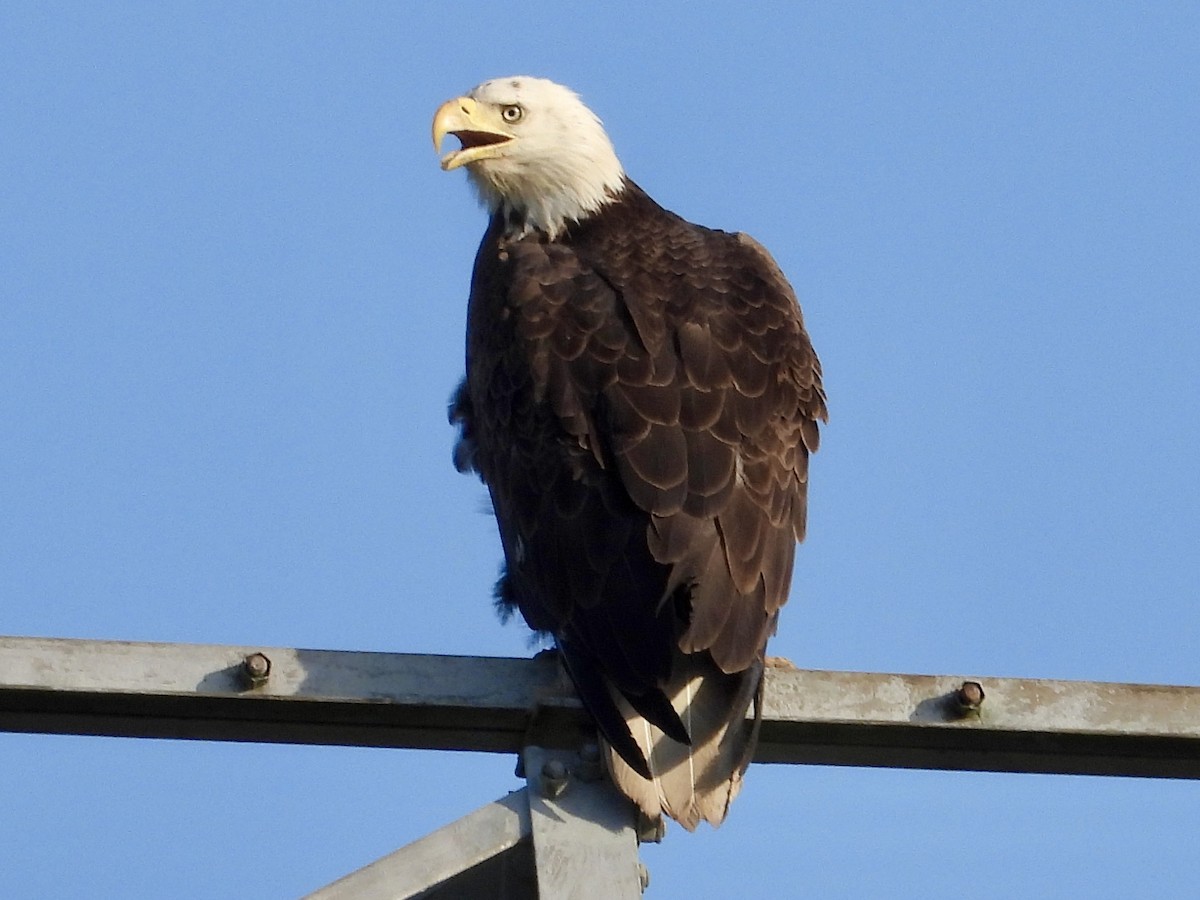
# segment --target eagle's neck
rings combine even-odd
[[[537,210],[514,204],[502,203],[492,210],[494,216],[498,215],[503,224],[503,235],[506,240],[518,240],[529,235],[542,234],[552,240],[560,238],[577,226],[588,223],[626,196],[626,189],[623,185],[593,206],[575,209],[563,215],[540,215]]]
[[[535,232],[543,232],[553,240],[573,224],[583,221],[620,197],[626,189],[627,181],[620,163],[608,144],[591,156],[578,154],[552,156],[526,168],[469,167],[470,179],[484,204],[493,215],[500,214],[505,222],[507,237],[516,237]]]

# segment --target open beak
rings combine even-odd
[[[440,153],[446,135],[453,135],[461,141],[461,148],[448,153],[441,158],[441,169],[448,171],[481,160],[499,156],[507,144],[515,140],[515,136],[505,129],[492,109],[481,105],[470,97],[464,96],[447,101],[437,111],[433,120],[432,133],[435,150]],[[496,121],[489,121],[495,116]]]

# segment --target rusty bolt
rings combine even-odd
[[[980,683],[975,681],[965,681],[954,695],[954,702],[961,716],[979,712],[985,697],[985,693]]]
[[[245,657],[241,667],[241,674],[245,683],[250,687],[259,687],[268,680],[271,669],[271,661],[266,655],[260,652],[256,652]]]
[[[542,768],[539,784],[542,795],[549,799],[555,799],[563,793],[567,785],[567,769],[563,762],[557,759],[550,759],[545,762]]]

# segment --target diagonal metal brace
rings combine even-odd
[[[514,900],[537,897],[532,852],[528,791],[523,788],[485,806],[307,896],[306,900],[451,900],[463,897],[502,897]]]
[[[648,877],[638,858],[634,808],[605,777],[598,777],[589,761],[572,752],[527,746],[522,757],[528,785],[310,894],[306,900],[448,900],[465,897],[500,897],[509,900],[587,900],[601,896],[610,900],[639,900]]]

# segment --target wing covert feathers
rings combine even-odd
[[[506,571],[498,596],[519,608],[530,627],[553,634],[584,702],[614,751],[613,777],[651,815],[659,808],[692,829],[700,819],[718,823],[739,787],[757,733],[744,716],[761,684],[762,655],[788,593],[796,543],[806,532],[808,461],[826,415],[821,373],[792,290],[769,255],[750,238],[697,227],[664,210],[630,182],[617,199],[556,237],[510,230],[502,216],[495,216],[477,254],[468,314],[467,377],[451,407],[461,433],[455,464],[477,470],[488,486],[505,553]]]

